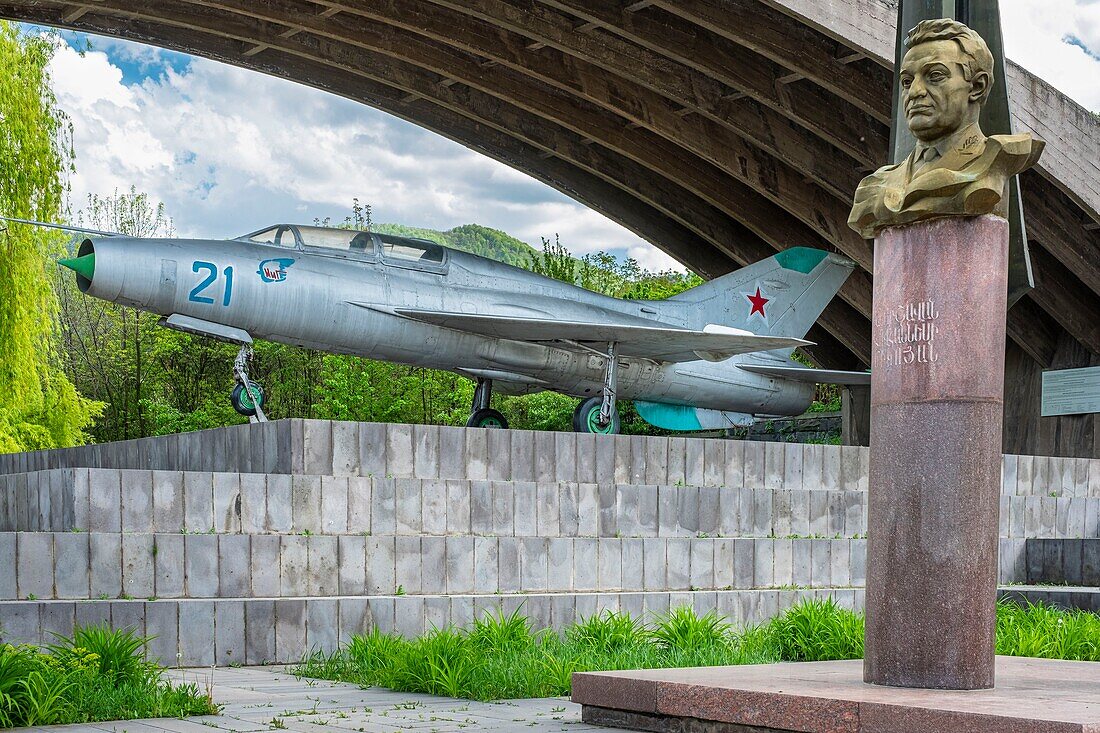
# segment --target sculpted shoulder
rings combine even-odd
[[[913,174],[913,154],[897,165],[885,166],[863,179],[857,189],[848,225],[866,239],[872,239],[883,229],[946,216],[971,216],[991,214],[1007,217],[1007,185],[1010,178],[1034,165],[1042,153],[1044,143],[1028,134],[991,136],[963,151],[952,151]]]

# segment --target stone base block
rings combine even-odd
[[[1048,733],[1100,733],[1100,663],[996,657],[997,688],[983,691],[942,691],[881,687],[863,683],[862,660],[831,662],[686,669],[577,673],[573,679],[573,701],[582,704],[585,723],[664,733]]]

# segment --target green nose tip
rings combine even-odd
[[[79,256],[81,257],[62,259],[57,263],[72,270],[89,280],[93,279],[95,268],[95,253]]]

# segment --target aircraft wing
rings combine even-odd
[[[863,372],[832,370],[792,367],[785,367],[745,364],[739,364],[738,367],[743,370],[768,376],[814,383],[853,385],[871,385],[871,372]]]
[[[737,329],[714,326],[698,331],[661,325],[646,325],[565,321],[526,317],[470,314],[390,307],[387,311],[403,317],[451,329],[511,340],[578,347],[585,346],[603,351],[608,342],[617,342],[621,355],[667,362],[679,362],[700,360],[720,361],[735,355],[753,352],[792,348],[812,343],[801,339],[783,337],[761,336]]]

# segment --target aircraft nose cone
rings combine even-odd
[[[58,264],[70,269],[89,280],[93,279],[95,267],[95,254],[91,253],[79,257],[62,259],[58,260]]]

